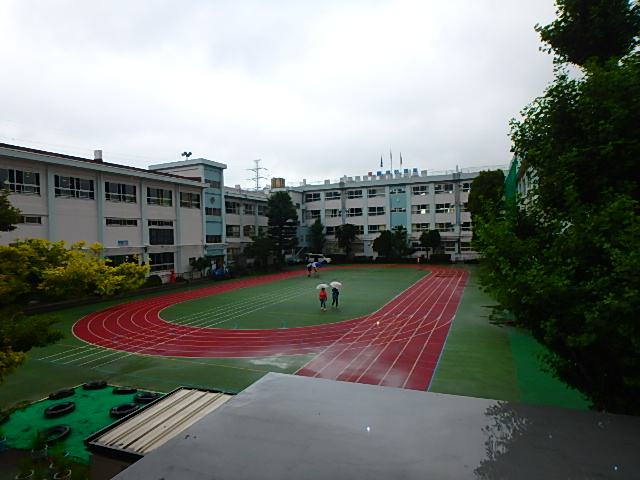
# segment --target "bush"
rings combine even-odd
[[[429,259],[429,263],[434,264],[446,264],[451,263],[451,254],[432,254]]]
[[[162,278],[157,275],[150,275],[146,280],[144,285],[143,286],[144,288],[155,287],[162,285]]]
[[[188,280],[186,279],[182,276],[177,276],[175,280],[176,283],[188,283]]]

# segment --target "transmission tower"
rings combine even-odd
[[[248,180],[254,181],[255,183],[255,191],[259,191],[260,190],[260,186],[259,181],[262,179],[266,179],[264,180],[268,179],[260,174],[261,170],[268,170],[264,167],[260,166],[261,159],[257,159],[252,161],[256,164],[254,168],[247,170],[254,172],[254,176]]]

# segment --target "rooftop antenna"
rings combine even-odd
[[[268,170],[264,167],[260,166],[261,159],[257,159],[252,161],[256,164],[254,168],[247,170],[254,172],[254,176],[248,180],[254,181],[255,183],[255,191],[259,191],[260,189],[259,181],[262,179],[267,179],[266,177],[262,176],[261,177],[260,171],[263,170]]]
[[[186,151],[182,153],[181,152],[181,156],[184,156],[188,161],[188,159],[192,154],[192,152],[188,152]]]

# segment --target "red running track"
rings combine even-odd
[[[252,357],[306,354],[320,354],[296,373],[300,375],[420,390],[426,390],[430,382],[464,289],[468,275],[467,270],[439,267],[428,267],[433,272],[416,283],[378,311],[364,317],[334,324],[287,329],[257,330],[234,330],[198,328],[173,324],[160,319],[159,312],[163,309],[181,302],[300,275],[300,272],[290,272],[238,281],[196,290],[122,304],[94,313],[82,319],[74,325],[73,332],[80,339],[98,346],[128,352],[148,355],[215,358],[228,357]]]

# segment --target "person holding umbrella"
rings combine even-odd
[[[326,285],[322,284],[316,287],[320,289],[319,295],[320,305],[321,310],[326,311],[327,311],[326,306],[327,298]]]
[[[334,305],[336,309],[338,309],[340,290],[339,290],[342,286],[343,285],[339,282],[335,281],[330,283],[330,284],[332,288],[331,293],[332,291],[332,307],[334,307]]]

